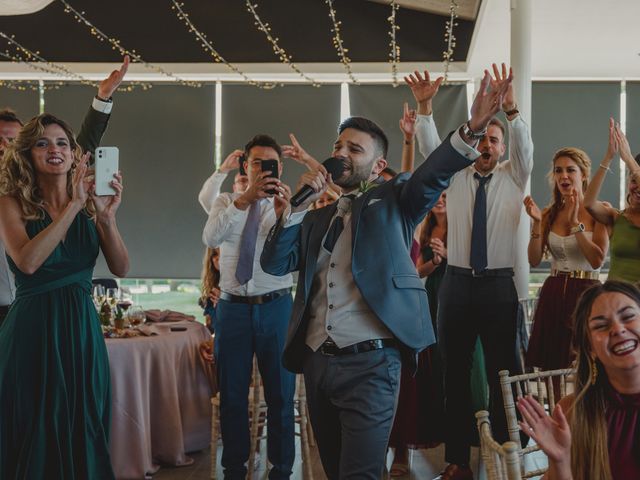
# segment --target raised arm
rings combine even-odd
[[[420,153],[426,159],[440,145],[441,141],[434,122],[432,114],[433,112],[432,101],[437,93],[444,78],[440,77],[433,81],[430,80],[429,72],[425,70],[424,77],[417,71],[410,75],[403,78],[410,88],[417,104],[417,109],[416,136]]]
[[[614,120],[610,117],[609,124],[609,137],[607,150],[601,163],[595,174],[589,183],[588,187],[584,195],[584,205],[587,210],[594,219],[608,228],[612,228],[618,213],[613,207],[609,206],[602,202],[598,201],[598,197],[607,172],[610,172],[610,165],[615,155],[619,149],[618,141],[616,135]]]
[[[507,118],[507,125],[509,136],[510,162],[511,175],[515,182],[524,190],[533,169],[533,144],[528,126],[517,110],[517,104],[514,89],[512,81],[509,85],[503,98],[501,107]],[[492,65],[494,76],[491,81],[491,88],[498,88],[507,76],[513,76],[510,68],[507,73],[506,65],[502,63],[500,72],[496,64]]]
[[[88,154],[85,154],[75,170],[72,179],[72,199],[58,217],[49,225],[31,239],[27,234],[20,206],[17,200],[10,196],[0,197],[0,235],[5,246],[7,253],[22,272],[28,275],[35,273],[41,266],[65,237],[69,228],[76,216],[84,207],[88,198],[90,184],[84,180],[87,169]]]
[[[110,75],[101,82],[99,86],[97,95],[94,99],[84,119],[80,130],[77,136],[77,141],[84,151],[88,151],[93,155],[95,150],[99,145],[107,127],[112,106],[112,95],[121,83],[128,69],[129,61],[129,57],[125,55],[121,68],[117,70],[112,71]]]
[[[96,226],[98,233],[101,248],[109,269],[113,274],[120,277],[124,277],[127,273],[129,269],[129,262],[128,251],[120,234],[116,221],[116,212],[121,202],[121,196],[123,188],[122,183],[122,177],[119,173],[114,175],[115,178],[110,183],[116,192],[115,195],[103,196],[99,196],[95,195],[95,183],[93,184],[90,194],[96,208]]]
[[[402,152],[401,172],[413,172],[414,166],[414,141],[415,137],[416,111],[408,108],[408,105],[405,101],[404,105],[403,116],[400,120],[399,123],[404,138]]]
[[[199,202],[207,214],[209,214],[212,207],[213,203],[220,193],[221,187],[229,172],[240,168],[239,161],[244,152],[241,150],[237,149],[227,156],[220,166],[204,183],[198,196]]]

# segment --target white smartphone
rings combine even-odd
[[[97,196],[107,196],[115,194],[115,190],[110,186],[110,182],[114,179],[114,174],[118,173],[119,153],[119,149],[116,147],[98,147],[95,152],[95,191]]]

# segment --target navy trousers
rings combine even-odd
[[[254,352],[257,358],[259,370],[262,377],[265,398],[267,405],[267,455],[273,467],[269,475],[269,479],[288,479],[291,474],[295,455],[293,398],[295,389],[295,375],[283,368],[281,360],[292,304],[291,295],[285,295],[265,304],[257,305],[219,301],[214,322],[215,336],[214,350],[217,364],[218,383],[220,391],[220,416],[223,445],[222,462],[225,478],[244,479],[247,472],[246,463],[249,457],[250,443],[248,408],[248,397]]]

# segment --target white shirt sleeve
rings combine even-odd
[[[92,108],[99,112],[107,114],[110,114],[113,106],[113,101],[107,102],[98,99],[97,97],[94,97],[92,103]]]
[[[515,182],[524,190],[531,173],[533,166],[533,144],[528,125],[521,117],[521,115],[517,115],[513,120],[508,121],[509,144],[510,152],[510,160],[511,174]]]
[[[227,173],[216,171],[205,181],[198,196],[199,203],[200,203],[206,213],[209,214],[213,204],[220,193],[222,184],[227,177]]]
[[[416,124],[416,137],[419,151],[425,160],[441,143],[441,141],[435,123],[433,119],[433,115],[424,115],[418,114]]]
[[[202,238],[205,245],[211,248],[215,248],[220,246],[225,241],[235,225],[243,218],[244,211],[237,208],[234,203],[232,194],[228,193],[221,193],[213,203],[209,216],[204,228]]]
[[[480,156],[480,152],[474,147],[467,144],[462,138],[460,134],[460,128],[457,128],[451,136],[450,141],[453,148],[459,153],[468,159],[473,161]]]

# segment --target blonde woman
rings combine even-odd
[[[591,161],[585,152],[577,148],[565,147],[555,153],[549,178],[553,193],[551,203],[541,212],[531,197],[526,197],[524,203],[527,212],[532,219],[531,237],[528,248],[529,264],[537,267],[546,252],[551,257],[552,265],[551,273],[542,286],[533,322],[532,332],[526,357],[526,365],[547,370],[568,367],[573,359],[571,350],[572,314],[578,299],[582,292],[594,283],[598,282],[599,270],[604,260],[608,246],[608,237],[605,227],[591,216],[584,206],[583,193],[587,188],[590,175]]]
[[[549,469],[544,479],[551,480],[627,480],[640,478],[640,290],[629,282],[607,281],[590,287],[579,300],[575,314],[575,332],[573,343],[577,356],[576,393],[562,399],[550,418],[534,398],[528,397],[518,400],[518,407],[523,417],[520,428],[538,443],[549,458]]]
[[[113,478],[109,454],[110,408],[110,376],[107,353],[97,313],[91,297],[91,279],[98,251],[102,250],[111,273],[123,277],[129,269],[128,254],[117,227],[115,215],[121,201],[122,185],[119,173],[111,182],[115,195],[100,197],[95,195],[95,185],[86,176],[88,155],[83,156],[71,130],[66,123],[49,114],[42,114],[27,123],[5,153],[0,168],[0,236],[6,247],[10,267],[16,278],[16,297],[0,330],[0,404],[3,412],[0,427],[0,479],[39,478],[72,480]]]
[[[220,295],[219,280],[220,282],[220,270],[219,259],[220,253],[219,248],[211,248],[206,248],[203,260],[203,268],[201,276],[201,295],[198,303],[203,310],[206,325],[212,334],[214,333],[213,326],[216,314],[216,309]]]

